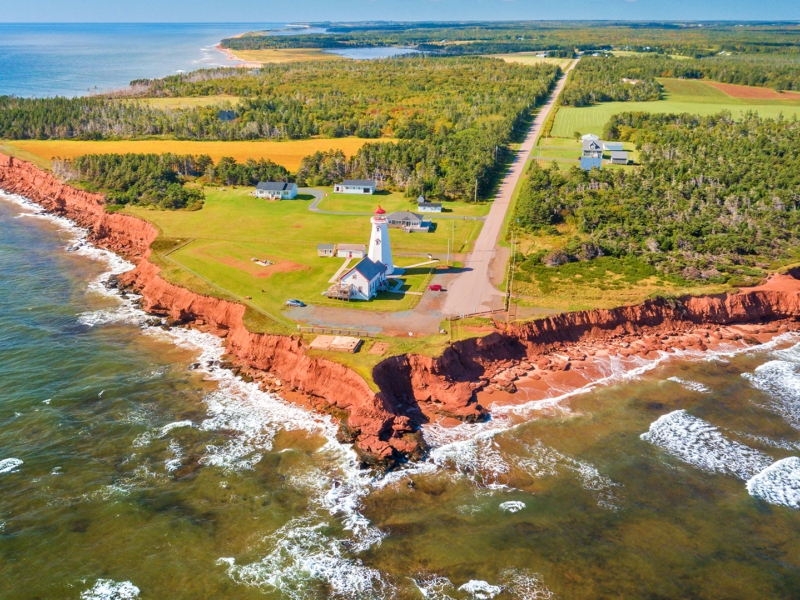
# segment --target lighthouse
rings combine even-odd
[[[386,212],[379,206],[371,220],[372,228],[370,241],[369,245],[368,256],[372,261],[383,263],[386,267],[386,275],[393,274],[394,268],[388,229],[388,220],[386,217]]]

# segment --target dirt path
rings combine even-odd
[[[473,250],[467,257],[464,266],[464,271],[449,282],[447,297],[444,303],[443,312],[448,315],[465,315],[500,309],[504,306],[504,294],[493,285],[491,280],[492,270],[496,275],[504,270],[507,259],[492,262],[498,252],[498,242],[513,193],[522,175],[528,159],[541,131],[543,125],[552,111],[556,100],[565,86],[567,75],[577,63],[575,60],[565,72],[545,105],[541,108],[525,140],[521,146],[507,174],[499,188]]]

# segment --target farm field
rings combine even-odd
[[[297,170],[303,158],[319,151],[340,149],[348,156],[352,156],[366,143],[374,140],[351,137],[347,138],[296,140],[283,142],[265,141],[204,141],[156,140],[92,141],[64,140],[20,140],[3,142],[3,144],[49,161],[56,157],[71,158],[88,154],[119,153],[141,153],[208,154],[215,162],[224,157],[231,157],[242,163],[250,158],[257,159],[268,159],[293,171]]]
[[[317,61],[350,60],[345,57],[330,53],[326,53],[319,49],[292,48],[282,49],[244,50],[238,50],[234,53],[237,58],[246,62],[267,64],[288,63],[295,63]]]
[[[282,311],[285,299],[296,298],[311,303],[378,311],[398,311],[413,308],[420,296],[385,293],[370,303],[343,303],[326,299],[321,295],[329,286],[329,280],[343,263],[343,259],[317,257],[317,243],[369,243],[370,227],[369,218],[318,214],[307,210],[312,196],[300,196],[294,201],[270,202],[250,196],[250,189],[208,189],[203,209],[195,212],[150,210],[140,207],[127,207],[125,211],[155,224],[160,230],[162,239],[182,240],[182,244],[167,259],[236,299],[251,296],[249,303],[272,314]],[[390,230],[393,249],[398,253],[446,253],[448,238],[453,231],[452,225],[431,233],[406,233],[396,229]],[[481,221],[453,221],[455,225],[456,251],[465,251],[480,231]],[[405,291],[423,291],[430,275],[430,267],[412,269],[404,275]],[[416,264],[425,260],[413,256],[396,259],[399,266]],[[254,263],[251,258],[266,259],[275,263],[267,268]]]
[[[774,118],[782,114],[787,117],[800,116],[800,100],[746,100],[732,97],[705,82],[690,80],[659,79],[665,89],[665,99],[651,102],[615,102],[603,103],[589,107],[563,107],[559,108],[551,133],[553,137],[572,138],[574,132],[602,134],[605,123],[615,114],[622,112],[640,111],[658,113],[689,113],[703,115],[716,114],[724,110],[730,111],[735,118],[745,111],[756,111],[763,117]]]
[[[526,65],[541,64],[541,63],[554,64],[564,69],[568,66],[572,59],[568,58],[546,57],[539,57],[537,52],[521,52],[517,53],[501,54],[489,55],[493,58],[498,58],[503,60],[508,63],[514,63]]]
[[[235,105],[241,99],[237,96],[227,95],[213,95],[193,97],[174,97],[152,98],[143,98],[138,100],[152,107],[162,109],[180,109],[209,106],[229,102]]]

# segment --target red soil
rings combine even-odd
[[[705,81],[709,85],[721,91],[731,97],[741,99],[785,100],[800,100],[800,93],[789,91],[781,93],[771,88],[748,86]]]

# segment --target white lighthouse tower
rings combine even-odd
[[[379,206],[371,219],[372,229],[368,253],[368,257],[373,261],[382,263],[387,267],[386,274],[388,275],[392,274],[394,270],[388,227],[388,220],[386,217],[386,212]]]

